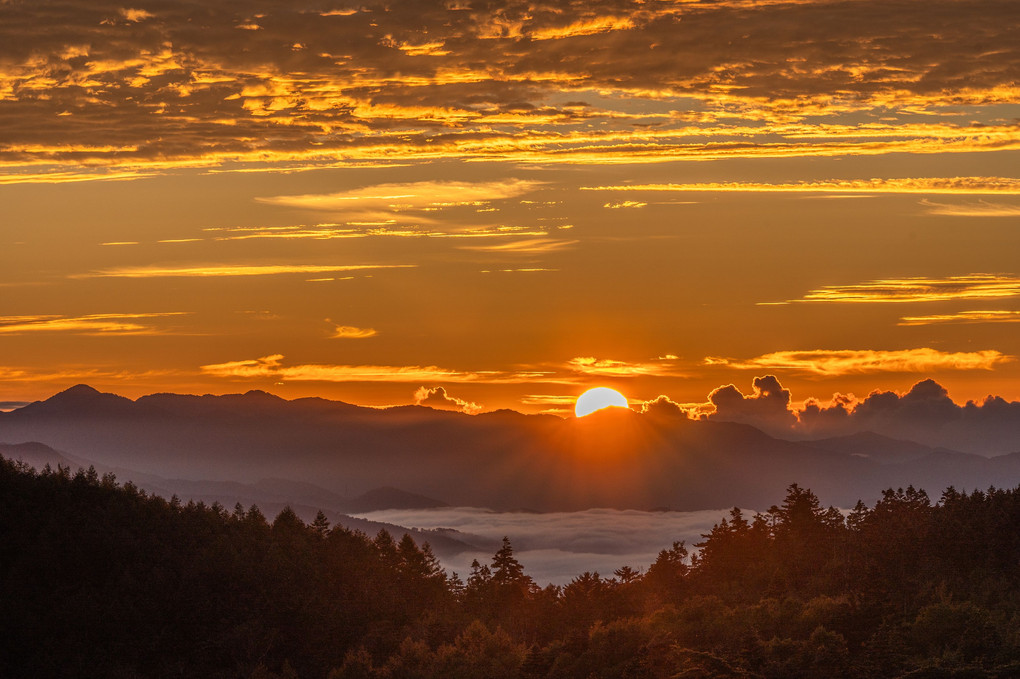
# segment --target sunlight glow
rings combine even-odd
[[[579,396],[575,404],[575,415],[578,417],[583,417],[596,411],[609,407],[620,407],[627,408],[628,404],[627,399],[619,392],[610,388],[604,387],[599,387],[590,389]]]

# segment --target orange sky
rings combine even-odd
[[[678,1],[348,3],[331,0],[229,3],[0,1],[0,405],[36,400],[79,382],[132,397],[157,391],[226,393],[259,388],[290,398],[317,395],[368,405],[423,402],[457,408],[571,412],[573,398],[590,386],[613,385],[637,404],[663,395],[680,404],[706,404],[713,388],[730,383],[749,394],[753,377],[776,374],[795,400],[904,389],[932,376],[960,403],[992,394],[1020,400],[1020,35],[1020,6],[1014,1]]]

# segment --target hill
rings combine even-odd
[[[606,411],[579,420],[501,411],[474,416],[413,406],[379,410],[319,399],[285,400],[261,391],[222,396],[153,395],[131,400],[79,385],[46,400],[0,415],[0,442],[40,441],[69,454],[113,468],[128,469],[162,478],[255,484],[267,478],[312,484],[336,497],[351,498],[385,486],[454,505],[546,511],[599,507],[691,510],[732,506],[766,508],[778,501],[791,481],[813,488],[826,502],[842,506],[877,499],[880,488],[906,486],[984,488],[990,485],[1010,486],[1020,482],[1020,464],[1010,456],[987,459],[872,435],[798,442],[775,439],[748,425]]]

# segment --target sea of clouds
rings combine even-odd
[[[449,534],[478,548],[455,555],[441,556],[442,566],[466,579],[473,559],[487,565],[505,536],[510,538],[516,558],[523,564],[526,573],[542,586],[550,583],[564,585],[585,571],[596,571],[604,577],[612,577],[613,571],[625,565],[645,571],[661,550],[670,547],[674,541],[685,541],[689,550],[730,511],[722,509],[687,512],[650,512],[631,510],[596,509],[574,512],[531,513],[525,512],[503,512],[471,507],[449,507],[445,508],[377,511],[359,515],[363,518],[426,530],[452,529],[458,532]],[[753,511],[745,511],[745,516],[752,517]]]

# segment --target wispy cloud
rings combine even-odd
[[[65,388],[69,384],[81,382],[95,383],[99,382],[120,383],[166,377],[177,374],[175,370],[157,370],[135,371],[105,366],[56,365],[43,369],[31,367],[0,365],[0,381],[36,384],[51,383]]]
[[[548,238],[530,238],[511,242],[488,245],[467,245],[459,246],[459,249],[486,252],[510,254],[538,254],[558,251],[571,247],[580,241]]]
[[[797,302],[840,303],[886,303],[929,302],[968,299],[989,299],[1014,297],[1020,295],[1020,277],[1012,275],[986,274],[969,274],[969,275],[934,278],[919,277],[879,279],[856,284],[823,286],[808,292],[802,298],[778,302],[764,302],[758,304],[783,304]]]
[[[898,325],[903,326],[914,326],[940,324],[965,324],[988,323],[1013,323],[1020,322],[1020,311],[1012,310],[975,310],[946,314],[938,314],[918,316],[906,316],[901,318]]]
[[[921,205],[925,206],[927,214],[946,216],[971,217],[1020,217],[1020,205],[1003,203],[994,203],[983,201],[972,203],[961,203],[955,204],[939,203],[922,199]]]
[[[1015,359],[996,350],[987,350],[972,352],[944,352],[929,348],[915,349],[886,351],[880,350],[834,350],[788,351],[775,352],[744,360],[715,357],[708,357],[703,361],[707,365],[720,365],[740,369],[787,370],[823,376],[835,376],[851,374],[889,372],[921,373],[949,370],[991,370],[1001,363]]]
[[[150,323],[139,321],[185,315],[189,312],[165,312],[161,313],[142,313],[96,314],[80,316],[47,315],[29,316],[0,316],[0,334],[23,334],[39,332],[62,332],[85,335],[143,335],[166,334],[171,330],[156,327]]]
[[[1020,195],[1020,179],[1009,177],[919,177],[915,178],[880,178],[844,180],[807,181],[786,183],[736,182],[642,184],[628,184],[582,187],[582,190],[625,192],[768,192],[879,193],[964,194],[991,194]],[[628,203],[608,204],[604,207],[626,207]],[[1002,210],[1004,206],[989,206],[988,215],[993,210]],[[928,205],[950,208],[955,206],[941,206],[940,204],[921,202]],[[960,214],[955,212],[934,212],[938,214]],[[1014,211],[1009,214],[1017,214],[1015,206],[1011,206]]]
[[[378,333],[374,328],[361,328],[353,326],[349,326],[337,325],[330,337],[337,339],[350,338],[357,339],[375,337]]]
[[[316,364],[284,365],[284,354],[274,354],[259,358],[204,365],[200,367],[202,373],[217,377],[246,379],[251,378],[269,378],[281,381],[356,382],[382,382],[401,383],[405,382],[462,383],[472,382],[483,383],[519,383],[555,381],[555,378],[536,372],[471,371],[441,368],[436,366],[350,365]]]
[[[71,278],[109,277],[130,278],[191,277],[218,277],[324,273],[381,269],[412,268],[418,265],[405,264],[389,265],[266,265],[238,264],[236,265],[217,265],[174,267],[149,266],[116,268],[96,271],[88,274],[77,274]]]
[[[565,366],[569,370],[586,375],[608,377],[666,376],[683,376],[683,372],[679,371],[675,365],[676,357],[670,356],[655,361],[643,362],[631,362],[608,359],[600,359],[593,357],[576,357],[569,360]]]
[[[494,201],[515,198],[533,191],[541,186],[542,182],[514,179],[496,182],[427,181],[423,182],[381,184],[337,193],[265,197],[255,199],[266,204],[332,212],[347,215],[354,219],[387,220],[395,214],[410,213],[423,213],[458,207],[479,207]]]

